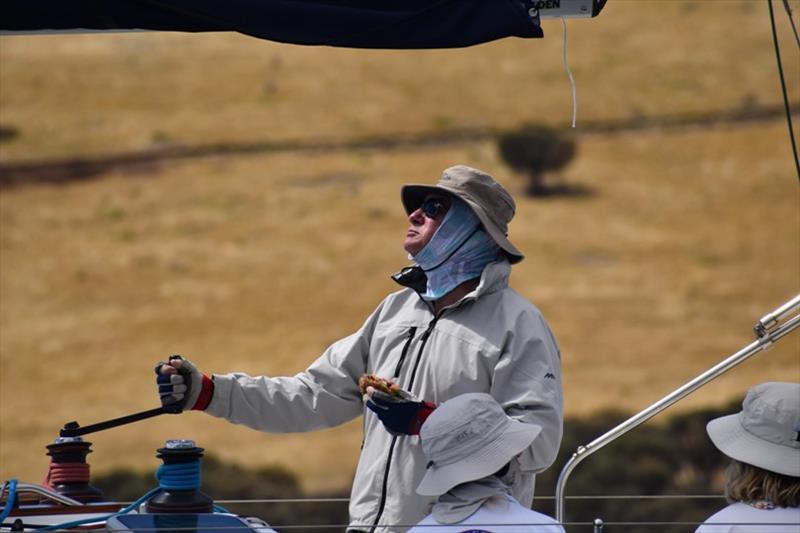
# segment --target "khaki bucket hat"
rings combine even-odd
[[[520,261],[525,257],[507,238],[509,224],[515,213],[515,203],[508,191],[488,174],[477,169],[462,165],[457,165],[445,169],[437,185],[409,184],[402,187],[401,196],[405,210],[409,214],[418,208],[428,194],[444,192],[461,199],[467,203],[480,220],[486,230],[493,239],[504,251],[512,264]]]
[[[744,399],[742,411],[736,414],[725,416],[711,420],[707,426],[707,431],[714,445],[727,456],[737,460],[776,473],[800,478],[800,384],[787,382],[766,382],[751,388]]]

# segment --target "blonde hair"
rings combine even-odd
[[[732,460],[726,471],[726,477],[725,496],[729,503],[740,502],[748,503],[752,502],[765,501],[770,503],[777,507],[800,507],[800,477],[794,477],[771,472],[736,460]]]

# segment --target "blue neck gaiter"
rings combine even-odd
[[[496,260],[501,249],[482,227],[479,219],[465,202],[454,197],[452,203],[441,224],[427,245],[416,255],[410,258],[422,268],[427,277],[427,290],[421,297],[428,301],[437,300],[450,292],[463,282],[480,277],[485,266]]]

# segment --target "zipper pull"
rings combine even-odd
[[[407,338],[404,345],[393,375],[395,379],[399,377],[401,369],[407,354],[408,350],[416,332],[417,327],[410,327]]]
[[[423,334],[421,338],[422,341],[426,341],[429,337],[433,330],[437,322],[439,317],[437,316],[429,323],[428,327],[424,333]]]

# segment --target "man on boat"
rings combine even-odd
[[[403,245],[413,263],[392,277],[405,288],[387,296],[357,332],[331,345],[307,370],[292,377],[253,377],[240,373],[205,376],[191,363],[178,357],[156,367],[162,403],[198,410],[266,432],[302,432],[339,425],[364,414],[363,444],[350,498],[350,531],[404,531],[427,515],[436,498],[415,493],[427,465],[418,440],[419,428],[438,403],[468,392],[488,392],[511,418],[543,428],[535,441],[513,460],[512,496],[529,508],[533,500],[535,474],[549,467],[556,457],[562,435],[563,409],[559,349],[548,325],[537,308],[507,285],[512,265],[522,260],[524,255],[507,239],[507,228],[516,208],[511,195],[487,173],[462,165],[447,168],[436,185],[405,185],[400,194],[410,224]],[[365,374],[373,374],[392,381],[410,394],[398,397],[374,395],[365,403],[357,381]]]

